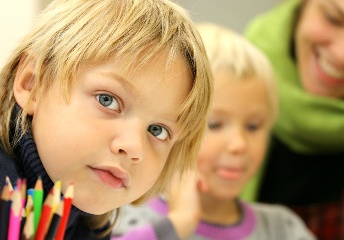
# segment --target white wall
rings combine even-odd
[[[34,22],[38,12],[40,8],[40,0],[0,0],[0,31],[1,35],[0,42],[0,68],[1,68],[12,51],[17,45],[19,40],[25,35],[32,26]]]
[[[189,10],[192,16],[195,21],[209,21],[223,25],[239,32],[243,31],[244,27],[251,18],[258,13],[263,11],[284,0],[174,0],[185,8]],[[0,68],[2,67],[9,55],[18,42],[30,28],[32,28],[38,13],[50,0],[0,0],[0,31],[1,35],[0,42]]]
[[[285,0],[176,0],[180,5],[189,10],[191,14],[193,19],[198,22],[210,21],[224,26],[232,29],[238,32],[242,33],[246,25],[253,16],[266,10],[280,3]]]

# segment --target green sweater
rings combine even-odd
[[[268,159],[268,162],[274,161],[274,167],[269,166],[265,171],[260,171],[257,175],[247,186],[242,194],[242,198],[249,201],[255,200],[264,173],[264,183],[273,181],[278,187],[264,189],[272,196],[282,188],[286,191],[289,187],[290,193],[279,199],[294,198],[291,202],[299,200],[303,201],[301,194],[294,194],[294,189],[317,202],[324,198],[333,199],[330,193],[325,194],[321,189],[317,194],[315,189],[308,186],[320,183],[330,190],[327,192],[335,192],[338,196],[343,188],[343,178],[338,175],[339,169],[343,169],[344,137],[344,99],[327,98],[310,94],[303,89],[295,60],[292,54],[293,30],[301,0],[286,0],[282,4],[255,18],[248,26],[245,35],[250,41],[265,53],[272,65],[275,73],[280,100],[279,105],[279,118],[273,130],[273,136],[289,149],[289,157],[278,157],[280,153],[274,147],[269,150],[279,159]],[[331,177],[326,184],[322,179],[325,173]],[[281,170],[285,165],[290,165],[289,169]],[[302,172],[307,173],[308,178],[302,177]],[[292,176],[296,172],[300,173],[298,177]],[[277,163],[280,167],[276,168]]]

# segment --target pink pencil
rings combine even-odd
[[[18,190],[13,191],[12,196],[12,203],[10,213],[9,225],[8,232],[8,240],[18,240],[19,238],[20,227],[21,219],[22,202],[21,198],[21,194],[20,190],[16,189]]]

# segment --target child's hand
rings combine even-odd
[[[182,239],[184,239],[192,234],[195,230],[200,220],[201,213],[201,209],[198,191],[199,186],[198,181],[198,175],[194,172],[188,172],[182,178],[176,177],[172,180],[170,192],[168,196],[169,212],[168,216],[173,224],[178,235]]]

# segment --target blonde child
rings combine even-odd
[[[219,26],[208,24],[200,24],[199,30],[204,41],[215,79],[215,92],[211,115],[208,120],[208,131],[198,156],[198,177],[191,173],[179,181],[178,177],[173,181],[167,202],[164,198],[155,197],[146,205],[139,207],[128,206],[123,213],[124,219],[120,219],[121,225],[114,229],[114,235],[121,235],[116,239],[222,239],[248,239],[281,240],[314,239],[302,222],[296,215],[283,206],[245,203],[237,198],[245,185],[256,172],[263,160],[268,144],[270,131],[277,114],[277,98],[273,74],[267,59],[255,48],[240,36]]]
[[[27,178],[27,188],[33,188],[38,176],[42,177],[45,196],[57,180],[61,180],[63,194],[69,184],[74,183],[73,206],[64,239],[93,239],[96,235],[110,239],[112,211],[128,203],[138,203],[158,193],[176,170],[183,171],[193,165],[206,125],[206,118],[212,96],[212,76],[204,48],[197,31],[184,10],[175,4],[166,0],[57,0],[52,2],[42,14],[37,26],[24,38],[1,73],[0,85],[0,189],[5,185],[5,176],[9,176],[14,186],[18,178]]]

